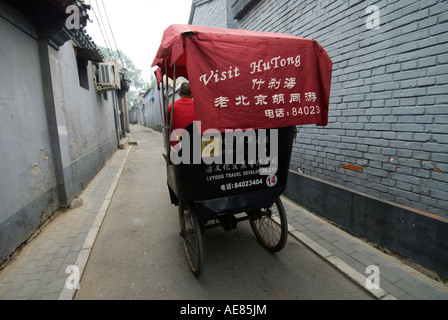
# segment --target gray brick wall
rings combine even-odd
[[[225,28],[227,27],[227,0],[218,0],[206,1],[196,0],[194,1],[199,4],[196,6],[194,15],[190,23],[194,25],[211,26]]]
[[[289,33],[298,36],[317,40],[326,50],[334,62],[328,127],[323,128],[312,126],[302,126],[293,151],[291,168],[305,174],[327,180],[370,195],[402,204],[448,218],[448,2],[440,0],[420,1],[413,0],[353,1],[333,0],[311,1],[263,0],[237,22],[240,29]],[[379,29],[368,28],[366,24],[370,19],[371,12],[365,13],[369,5],[376,5],[380,11]],[[211,27],[216,19],[208,15]]]

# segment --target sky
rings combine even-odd
[[[88,11],[89,17],[92,22],[88,22],[86,29],[94,42],[98,45],[108,47],[114,50],[117,48],[127,55],[133,62],[137,68],[143,71],[142,75],[145,81],[150,82],[151,66],[160,44],[165,29],[172,24],[187,24],[189,19],[192,0],[85,0],[86,3],[91,5],[92,9]]]

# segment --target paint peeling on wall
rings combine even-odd
[[[31,167],[30,171],[32,175],[36,176],[36,175],[40,174],[41,171],[40,166],[38,163],[37,165],[36,165],[32,167]]]

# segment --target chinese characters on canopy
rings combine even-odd
[[[297,83],[296,78],[292,77],[283,79],[271,78],[269,82],[257,78],[252,80],[252,90],[259,91],[266,88],[275,91],[272,95],[261,94],[257,94],[250,97],[245,95],[239,95],[235,97],[220,96],[214,99],[214,106],[217,108],[227,108],[231,106],[265,106],[270,108],[265,109],[265,116],[271,119],[276,118],[281,118],[287,116],[303,116],[320,114],[320,107],[311,105],[302,107],[298,105],[303,100],[307,103],[314,103],[318,98],[316,92],[307,92],[303,93],[294,92],[294,89]],[[282,88],[291,91],[289,94],[277,93],[277,91]],[[295,107],[285,109],[281,107],[286,105],[294,105]]]

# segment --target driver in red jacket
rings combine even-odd
[[[180,129],[184,129],[191,123],[195,120],[195,113],[194,104],[189,83],[182,83],[179,93],[181,98],[175,101],[174,104],[173,127],[173,130]],[[171,115],[172,104],[169,104],[168,110]]]
[[[176,135],[181,137],[182,129],[184,129],[195,120],[195,113],[194,104],[190,87],[189,83],[182,83],[179,93],[180,99],[176,100],[174,103],[173,127],[173,131],[176,130]],[[173,104],[169,104],[168,109],[171,116],[172,105]],[[177,144],[177,142],[171,141],[173,146]]]

